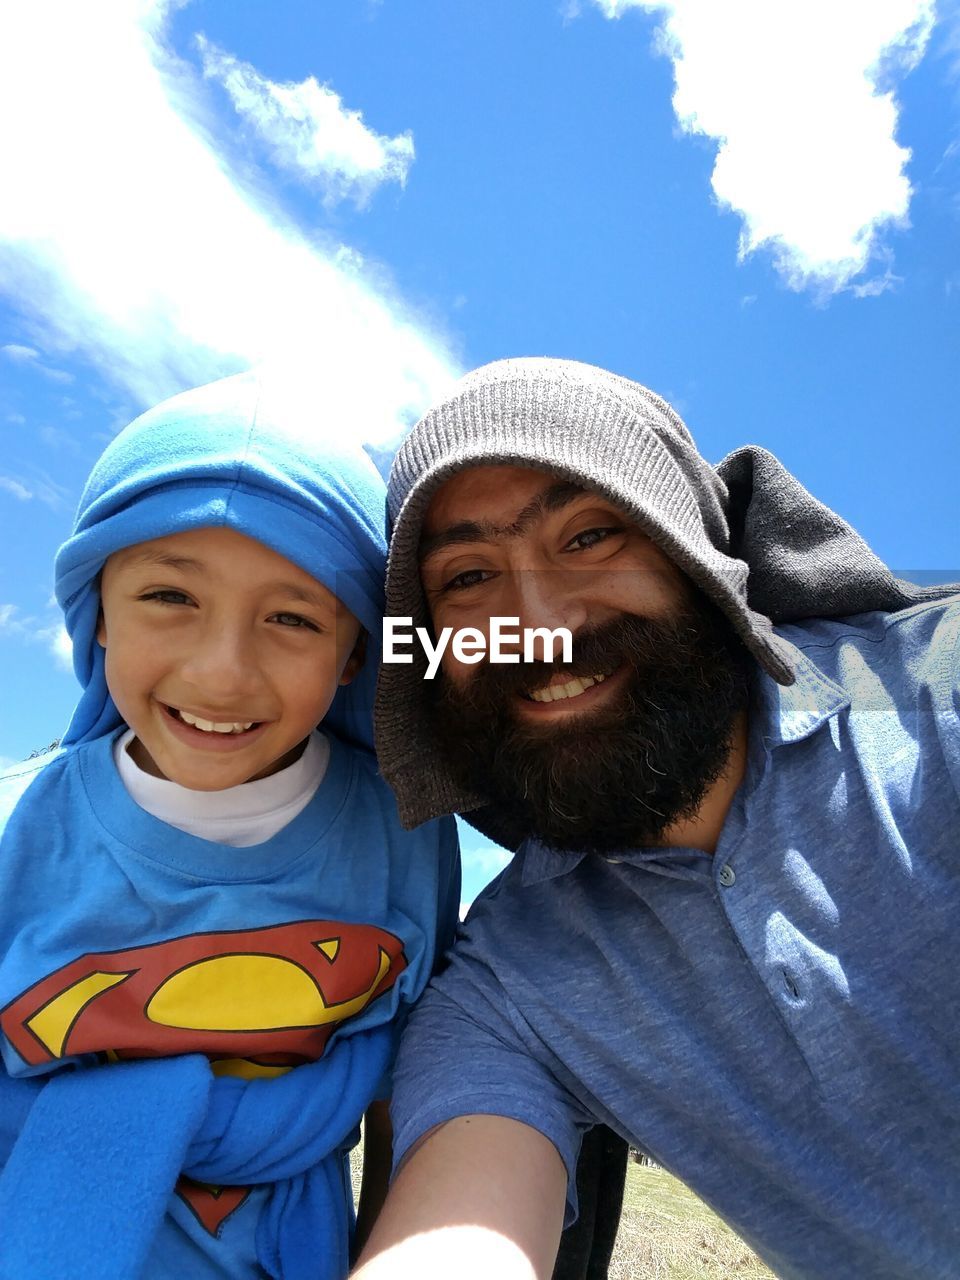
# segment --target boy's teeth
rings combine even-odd
[[[254,722],[211,722],[181,710],[178,715],[184,722],[205,732],[214,732],[223,734],[230,733],[241,733],[251,728]]]
[[[534,691],[529,695],[533,700],[543,703],[550,702],[554,700],[576,697],[595,684],[603,682],[607,676],[600,674],[596,674],[591,677],[580,677],[572,679],[565,684],[549,685]]]

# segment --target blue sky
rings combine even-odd
[[[851,520],[891,565],[911,576],[960,577],[956,489],[960,448],[960,5],[915,0],[673,0],[669,4],[617,0],[246,0],[105,0],[95,5],[33,0],[0,16],[0,532],[0,759],[16,760],[60,735],[77,694],[52,593],[51,565],[90,465],[111,435],[146,406],[174,392],[263,360],[329,375],[332,405],[362,400],[356,431],[387,439],[464,369],[500,356],[552,354],[588,360],[640,380],[672,400],[712,461],[746,441],[772,448],[814,493]],[[466,897],[502,864],[498,852],[466,835]]]

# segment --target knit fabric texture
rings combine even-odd
[[[845,521],[810,495],[770,452],[753,445],[737,450],[715,468],[702,458],[684,422],[664,400],[638,383],[590,365],[561,359],[527,358],[493,362],[464,377],[448,398],[426,413],[400,447],[388,483],[388,505],[393,528],[387,570],[387,615],[413,618],[413,625],[429,627],[429,615],[419,578],[418,552],[423,520],[432,497],[451,476],[469,466],[534,466],[596,492],[623,510],[725,614],[759,665],[782,685],[794,682],[790,649],[774,632],[773,623],[815,616],[839,616],[872,610],[894,610],[957,590],[956,586],[921,589],[896,578]],[[397,796],[402,821],[409,827],[448,812],[468,813],[489,804],[490,797],[465,792],[451,777],[429,734],[424,704],[425,655],[415,643],[412,664],[383,664],[376,701],[377,750],[382,769]]]

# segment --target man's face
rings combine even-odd
[[[421,576],[435,629],[472,627],[489,636],[491,617],[517,617],[521,634],[525,628],[567,628],[575,637],[572,663],[465,666],[446,648],[440,677],[429,690],[433,728],[460,781],[487,795],[527,832],[556,847],[603,850],[655,843],[675,821],[692,815],[726,761],[734,723],[745,702],[746,655],[726,620],[621,510],[598,495],[540,470],[499,465],[463,470],[439,490],[427,512],[421,542]]]
[[[690,595],[686,579],[657,546],[609,502],[587,490],[538,470],[509,466],[471,468],[455,476],[435,495],[426,515],[421,543],[421,576],[435,629],[475,627],[488,636],[491,616],[519,617],[521,627],[567,628],[574,634],[633,613],[652,618],[670,618]],[[621,667],[581,693],[562,696],[565,669],[541,668],[544,689],[562,691],[558,699],[545,700],[543,689],[514,697],[513,714],[532,723],[559,723],[614,700],[627,668]],[[458,662],[448,646],[441,666],[454,684],[468,684],[476,668]]]

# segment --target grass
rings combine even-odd
[[[682,1183],[660,1168],[637,1165],[632,1159],[628,1164],[621,1224],[609,1270],[609,1280],[775,1280],[753,1252]],[[355,1195],[359,1189],[360,1158],[358,1146],[351,1159]]]
[[[772,1280],[773,1275],[749,1248],[682,1183],[660,1168],[640,1165],[631,1160],[628,1167],[621,1223],[609,1271],[609,1280],[710,1280]]]

